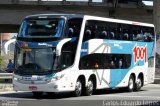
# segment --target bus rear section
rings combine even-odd
[[[84,31],[82,41],[82,45],[81,49],[80,58],[79,69],[84,71],[87,76],[86,83],[90,79],[89,75],[92,75],[96,76],[96,83],[93,82],[96,89],[115,88],[119,88],[124,87],[129,91],[139,91],[141,88],[143,86],[150,83],[153,83],[155,74],[155,38],[154,25],[145,23],[135,22],[129,21],[98,17],[86,16],[84,27]]]

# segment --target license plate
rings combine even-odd
[[[32,91],[36,91],[37,90],[37,86],[29,86],[29,90]]]

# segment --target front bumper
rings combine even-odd
[[[13,90],[16,91],[32,91],[30,92],[34,91],[47,92],[59,92],[64,91],[60,88],[60,84],[51,82],[50,83],[42,84],[25,84],[15,81],[13,81]],[[34,87],[34,89],[30,89],[33,88]]]

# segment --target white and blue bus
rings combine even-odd
[[[50,94],[52,92],[73,92],[74,96],[87,95],[91,95],[96,89],[119,88],[126,88],[127,91],[139,91],[141,87],[149,83],[153,83],[155,74],[155,38],[154,25],[152,24],[131,21],[107,18],[86,15],[70,14],[40,14],[36,15],[32,15],[25,18],[22,23],[19,33],[17,37],[15,49],[15,57],[14,61],[15,65],[15,70],[13,74],[13,86],[15,91],[31,91],[36,96],[40,96],[45,92]]]

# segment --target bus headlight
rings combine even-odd
[[[44,80],[47,82],[51,82],[52,80],[52,78],[49,78]]]
[[[14,77],[13,78],[14,81],[18,81],[18,78]]]
[[[14,76],[13,75],[13,79],[14,81],[18,81],[22,80],[22,78],[18,78]]]
[[[59,80],[64,77],[65,74],[61,74],[61,75],[55,77],[52,79]]]

